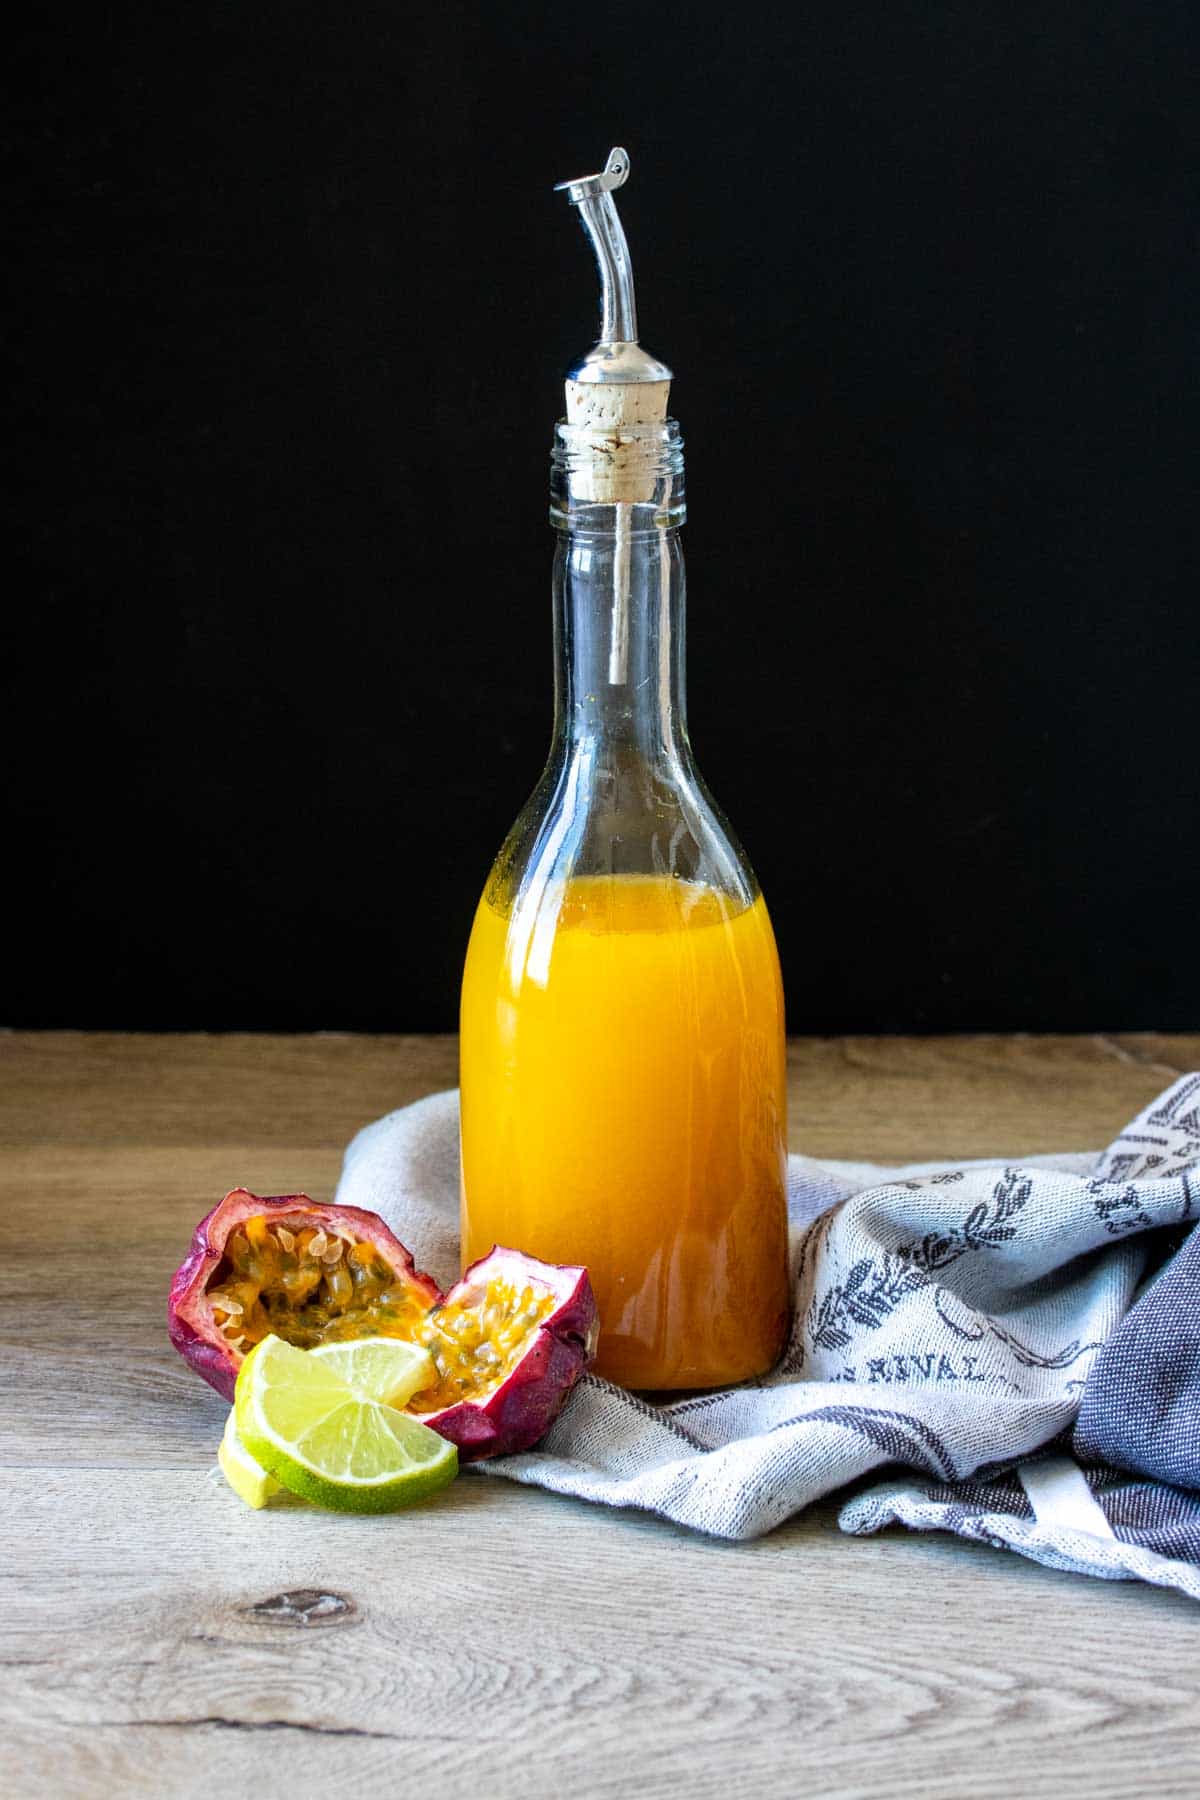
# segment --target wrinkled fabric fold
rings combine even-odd
[[[657,1406],[588,1375],[536,1451],[483,1465],[488,1474],[613,1506],[634,1506],[725,1539],[754,1539],[817,1499],[898,1464],[911,1475],[855,1496],[842,1513],[843,1528],[860,1533],[893,1522],[980,1537],[1064,1568],[1168,1582],[1200,1597],[1189,1555],[1191,1516],[1164,1525],[1163,1471],[1179,1493],[1200,1485],[1200,1362],[1194,1318],[1200,1239],[1187,1239],[1200,1207],[1200,1076],[1184,1077],[1145,1110],[1104,1153],[898,1168],[788,1160],[795,1323],[779,1367],[758,1382]],[[443,1286],[458,1274],[458,1095],[448,1091],[386,1116],[359,1133],[347,1149],[337,1202],[376,1210]],[[1034,1518],[1019,1482],[997,1473],[1068,1439],[1078,1419],[1086,1482],[1107,1518],[1110,1502],[1122,1515],[1108,1540]],[[1142,1487],[1146,1525],[1140,1538],[1133,1495]],[[1169,1555],[1154,1547],[1167,1531]]]

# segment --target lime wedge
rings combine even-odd
[[[437,1369],[427,1349],[394,1338],[376,1337],[321,1345],[308,1352],[338,1375],[361,1396],[398,1408],[403,1407],[414,1394],[437,1381]]]
[[[227,1420],[222,1440],[218,1450],[218,1463],[229,1487],[249,1506],[257,1510],[265,1507],[270,1499],[281,1492],[281,1484],[271,1475],[246,1451],[237,1434],[235,1412],[231,1407]]]
[[[334,1510],[361,1513],[392,1511],[409,1505],[445,1487],[457,1473],[457,1448],[415,1419],[356,1390],[326,1361],[270,1335],[255,1346],[239,1370],[235,1398],[238,1437],[249,1453],[290,1491]]]

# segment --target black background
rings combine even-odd
[[[91,10],[26,31],[5,129],[18,183],[5,348],[16,382],[5,718],[10,730],[9,1023],[88,1026],[426,1029],[451,1027],[469,918],[492,855],[542,765],[550,715],[547,451],[564,368],[595,335],[596,279],[576,218],[550,184],[599,166],[615,141],[634,161],[621,202],[638,280],[643,341],[677,371],[672,404],[688,438],[691,716],[698,759],[754,859],[777,922],[795,1031],[1193,1026],[1200,1017],[1197,827],[1198,36],[1189,4],[678,6],[297,4]]]

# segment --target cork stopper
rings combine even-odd
[[[570,370],[564,384],[567,422],[586,429],[595,449],[589,464],[571,475],[571,493],[576,499],[598,503],[634,504],[654,499],[654,448],[636,428],[663,424],[667,416],[672,371],[639,346],[632,271],[626,237],[612,195],[627,180],[631,164],[625,150],[614,146],[602,172],[557,184],[577,209],[595,253],[601,279],[601,327],[599,339],[583,359]]]

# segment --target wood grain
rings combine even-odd
[[[637,1515],[604,1511],[471,1474],[434,1504],[399,1519],[345,1520],[302,1509],[252,1515],[208,1475],[225,1408],[169,1351],[162,1321],[166,1284],[196,1218],[231,1184],[330,1191],[346,1136],[369,1117],[454,1080],[453,1039],[84,1036],[0,1035],[0,1340],[3,1371],[0,1602],[0,1794],[91,1796],[436,1792],[499,1796],[751,1796],[1180,1795],[1200,1792],[1200,1613],[1174,1594],[1062,1576],[980,1546],[898,1532],[845,1540],[821,1508],[754,1545],[720,1545]],[[1179,1068],[1200,1066],[1200,1036],[807,1040],[791,1046],[793,1136],[810,1154],[897,1159],[1098,1146]]]
[[[457,1040],[450,1036],[407,1037],[115,1034],[0,1032],[0,1143],[265,1148],[284,1153],[340,1149],[359,1124],[457,1080]],[[878,1161],[1031,1152],[1098,1145],[1179,1072],[1200,1063],[1200,1035],[1139,1033],[1104,1036],[963,1036],[951,1038],[794,1038],[789,1045],[791,1147],[815,1156]]]

